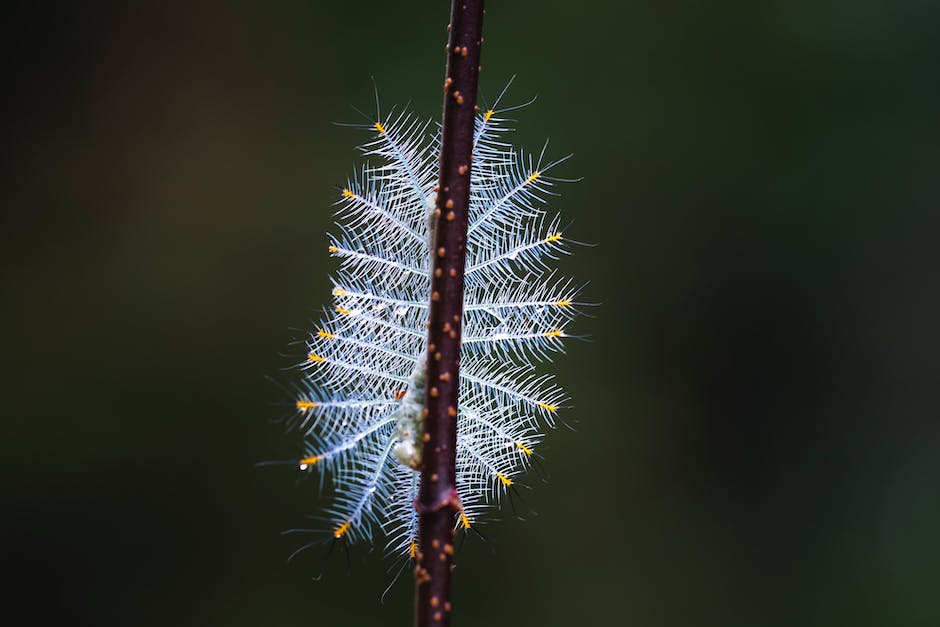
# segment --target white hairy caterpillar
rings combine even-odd
[[[386,116],[365,127],[374,135],[361,151],[379,162],[362,166],[339,193],[336,235],[330,235],[329,253],[341,261],[333,283],[333,308],[306,341],[302,380],[296,386],[294,425],[304,434],[304,453],[298,463],[302,471],[319,470],[321,481],[329,477],[334,495],[324,513],[326,532],[332,539],[373,542],[380,530],[386,554],[415,557],[418,518],[413,504],[419,487],[427,341],[426,323],[430,288],[431,223],[438,173],[439,137],[430,133],[431,125],[408,113]],[[471,176],[457,442],[457,491],[462,507],[453,524],[467,530],[499,503],[516,478],[529,468],[534,449],[569,399],[549,374],[539,373],[536,365],[562,349],[568,325],[578,313],[580,287],[556,274],[551,263],[569,251],[558,220],[542,208],[553,185],[563,180],[547,174],[569,157],[545,163],[544,150],[536,157],[504,143],[507,119],[501,116],[515,108],[498,109],[499,100],[476,118]]]

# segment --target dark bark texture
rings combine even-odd
[[[455,466],[460,354],[471,163],[482,38],[483,0],[452,0],[444,91],[443,119],[439,185],[436,202],[428,334],[427,389],[421,486],[415,506],[419,515],[419,540],[416,555],[416,626],[423,627],[449,626],[451,609],[450,588],[455,522],[461,507],[456,488]]]

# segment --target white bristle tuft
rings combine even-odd
[[[438,173],[439,129],[405,111],[368,125],[373,136],[361,149],[373,162],[362,167],[348,180],[337,201],[337,231],[330,237],[328,251],[340,264],[333,282],[333,307],[306,341],[295,425],[304,434],[305,446],[299,469],[315,471],[332,484],[334,496],[325,511],[330,536],[351,541],[375,542],[379,531],[387,554],[414,557],[418,518],[413,505],[420,482],[421,411],[424,391],[424,357],[427,351],[426,322],[430,287],[430,229],[427,221]],[[547,174],[562,162],[517,150],[504,141],[507,120],[491,108],[477,115],[471,182],[458,420],[457,487],[463,510],[454,522],[462,530],[486,518],[531,465],[533,450],[570,401],[551,376],[536,368],[562,351],[571,321],[579,314],[579,285],[556,275],[553,263],[571,251],[557,217],[543,209],[558,181]]]

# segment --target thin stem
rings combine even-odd
[[[446,626],[450,624],[451,599],[450,587],[455,519],[461,508],[456,488],[456,459],[459,359],[460,353],[471,167],[484,9],[484,0],[452,0],[445,80],[439,186],[437,190],[428,330],[427,393],[425,406],[423,460],[420,489],[415,505],[419,515],[419,545],[416,554],[416,627]]]

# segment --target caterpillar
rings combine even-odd
[[[340,263],[332,279],[332,306],[305,340],[291,423],[303,436],[303,454],[295,462],[301,471],[319,473],[321,484],[328,482],[333,493],[322,513],[323,533],[329,539],[382,545],[385,553],[396,558],[415,558],[417,519],[414,503],[420,480],[428,305],[432,230],[440,140],[437,127],[406,111],[381,115],[377,109],[374,123],[358,125],[372,135],[360,149],[368,160],[347,181],[337,197],[336,232],[329,237],[328,253]],[[529,469],[544,432],[570,404],[569,396],[538,366],[563,349],[571,321],[581,312],[580,286],[557,273],[553,263],[571,250],[557,216],[544,208],[557,183],[568,181],[552,174],[569,156],[547,162],[545,145],[539,155],[514,148],[506,140],[511,120],[504,115],[520,107],[498,108],[506,88],[492,106],[476,114],[471,179],[458,421],[457,488],[462,509],[454,518],[455,529],[469,530],[496,508],[519,477]]]

